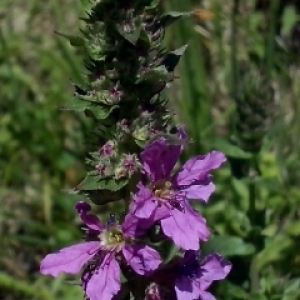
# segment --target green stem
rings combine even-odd
[[[249,184],[248,183],[249,203],[249,207],[248,214],[251,225],[253,229],[253,236],[251,237],[253,245],[258,249],[261,248],[260,236],[258,235],[257,228],[259,224],[257,206],[256,208],[257,189],[255,180],[258,176],[257,165],[257,158],[258,157],[254,156],[251,161],[251,165],[248,176]],[[252,258],[249,271],[250,287],[250,293],[253,295],[258,294],[260,288],[259,281],[260,281],[259,274],[259,269],[257,268],[256,257],[256,252]]]
[[[256,202],[255,204],[256,198],[256,188],[255,184],[251,178],[250,177],[250,182],[248,186],[249,198],[249,217],[251,225],[254,226],[256,225]]]
[[[266,73],[269,78],[270,78],[274,62],[275,42],[276,31],[276,27],[278,20],[278,16],[280,1],[278,0],[273,0],[272,2],[271,0],[270,15],[270,27],[269,33],[267,38],[267,42],[265,54],[266,68]]]
[[[238,74],[237,53],[237,24],[236,18],[238,14],[239,10],[239,6],[240,0],[234,0],[233,5],[231,19],[231,71],[231,96],[235,101],[236,99],[236,93],[238,85]]]

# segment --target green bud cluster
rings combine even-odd
[[[239,83],[235,101],[236,102],[235,130],[241,148],[246,151],[255,153],[260,151],[263,141],[263,139],[269,128],[272,121],[272,117],[274,114],[274,90],[269,81],[262,73],[257,70],[242,71],[239,78]]]
[[[86,71],[81,82],[76,82],[74,98],[64,109],[84,111],[87,116],[93,118],[95,129],[92,150],[88,155],[86,162],[88,167],[88,173],[85,179],[75,188],[76,192],[86,195],[95,203],[100,204],[110,199],[109,194],[113,193],[122,195],[127,186],[131,186],[138,179],[134,176],[140,168],[139,155],[143,147],[157,136],[168,134],[173,130],[171,121],[172,115],[169,110],[167,100],[162,94],[163,89],[174,80],[173,70],[187,47],[184,46],[174,51],[167,51],[162,45],[166,27],[189,13],[176,13],[160,14],[160,0],[90,0],[90,6],[87,12],[87,17],[82,19],[86,24],[80,36],[61,35],[67,38],[73,46],[78,47],[85,53],[85,63]]]

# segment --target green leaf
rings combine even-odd
[[[282,31],[283,35],[289,35],[294,26],[299,19],[299,17],[296,12],[295,8],[292,6],[287,6],[284,10],[284,12],[282,18],[282,25],[283,23]]]
[[[88,107],[88,110],[94,115],[96,119],[100,120],[104,120],[105,119],[110,115],[112,111],[118,108],[120,106],[115,105],[113,106],[97,105],[93,105],[92,103],[92,105]]]
[[[240,237],[232,236],[213,236],[207,243],[203,244],[202,249],[202,253],[206,254],[206,255],[210,253],[216,252],[224,256],[244,256],[254,254],[255,250],[254,246],[248,243],[245,243]]]
[[[144,81],[161,81],[159,80],[165,81],[169,80],[171,77],[166,68],[164,67],[166,66],[160,66],[154,69],[151,69],[145,72],[136,80],[136,84],[138,84]]]
[[[287,226],[286,230],[287,234],[288,234],[292,236],[296,236],[294,237],[300,236],[300,220],[296,220],[292,222]]]
[[[174,12],[169,12],[162,15],[161,20],[161,22],[162,26],[166,27],[179,20],[183,18],[186,18],[191,16],[192,14],[192,12],[180,12],[172,11]]]
[[[215,139],[213,142],[209,143],[208,143],[211,148],[214,148],[218,150],[223,152],[224,154],[233,158],[248,159],[252,158],[252,154],[241,149],[238,146],[234,145],[227,141],[222,139]]]
[[[76,96],[70,101],[59,109],[66,110],[83,111],[89,108],[89,107],[92,103],[89,101],[83,99],[79,96]]]
[[[164,65],[169,72],[175,71],[174,70],[178,63],[181,57],[187,49],[188,45],[185,45],[171,52],[169,52],[163,62]]]
[[[139,38],[141,33],[141,29],[142,29],[140,24],[135,24],[135,28],[132,30],[128,32],[124,31],[123,27],[122,25],[118,25],[117,28],[118,32],[128,41],[132,44],[135,45]]]
[[[100,176],[93,176],[87,175],[83,181],[74,189],[77,190],[88,190],[86,191],[93,190],[98,190],[100,186],[100,182],[101,178]]]
[[[160,0],[155,0],[151,1],[150,5],[145,7],[145,10],[149,10],[156,9],[160,3],[162,1]]]
[[[99,176],[93,176],[88,174],[85,178],[75,189],[78,190],[83,191],[102,190],[117,191],[124,187],[127,184],[128,180],[117,180],[113,179],[105,178],[104,179]]]
[[[65,38],[69,41],[70,45],[76,47],[80,47],[85,46],[85,41],[82,37],[78,36],[71,35],[57,32],[57,31],[54,32],[57,34]]]

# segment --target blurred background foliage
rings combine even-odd
[[[178,79],[168,90],[171,104],[177,115],[176,122],[185,122],[192,139],[185,158],[214,149],[222,150],[228,155],[229,163],[215,174],[216,191],[209,205],[201,208],[216,236],[202,251],[218,250],[233,262],[234,268],[226,282],[214,287],[219,299],[271,299],[300,300],[300,186],[300,150],[300,66],[300,6],[297,0],[202,0],[164,0],[165,9],[185,11],[194,10],[194,18],[182,21],[170,28],[166,35],[166,47],[174,48],[185,44],[189,46],[177,70]],[[77,198],[63,192],[79,182],[84,176],[85,141],[90,131],[90,123],[84,116],[59,109],[73,94],[72,79],[76,80],[82,71],[82,56],[67,41],[56,35],[55,31],[78,34],[80,25],[79,17],[84,14],[79,1],[1,0],[0,5],[0,142],[0,300],[82,299],[81,291],[74,282],[67,281],[64,276],[54,281],[38,274],[40,258],[47,253],[81,239],[80,223],[72,209]],[[255,197],[255,207],[250,200]]]

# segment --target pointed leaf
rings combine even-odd
[[[208,242],[202,245],[202,253],[206,255],[215,252],[220,254],[224,256],[244,256],[252,254],[255,252],[255,248],[252,244],[246,243],[240,237],[232,236],[213,236]]]
[[[154,69],[151,69],[145,72],[136,80],[136,84],[138,84],[144,81],[166,81],[170,79],[171,79],[171,77],[166,68],[164,67],[166,66],[161,66]]]
[[[96,190],[104,190],[117,191],[124,187],[127,184],[128,180],[118,180],[106,178],[102,178],[99,176],[93,176],[88,174],[85,178],[85,179],[74,189],[83,191]]]
[[[237,146],[225,140],[221,139],[216,139],[214,142],[210,143],[210,147],[211,147],[218,150],[223,152],[226,156],[229,156],[233,158],[248,159],[252,158],[252,154],[243,150]]]
[[[85,41],[82,37],[78,36],[71,35],[62,33],[56,31],[55,33],[65,38],[69,41],[70,45],[76,47],[80,47],[85,46]]]
[[[88,110],[94,115],[96,119],[100,120],[104,120],[105,119],[110,115],[112,111],[119,107],[120,106],[114,105],[114,106],[96,105],[92,105],[88,107]]]
[[[177,21],[183,18],[186,18],[191,16],[192,14],[192,12],[180,12],[172,11],[174,12],[169,12],[164,14],[161,18],[161,23],[164,27],[168,26]]]
[[[117,26],[118,32],[128,41],[132,44],[135,45],[140,36],[141,32],[141,28],[140,24],[135,24],[135,28],[130,31],[127,32],[124,30],[122,25]]]
[[[83,99],[80,97],[75,96],[73,99],[60,108],[62,110],[70,110],[79,111],[83,111],[89,108],[91,104],[91,102]]]
[[[170,72],[174,71],[175,68],[179,61],[181,57],[187,49],[188,45],[185,45],[171,52],[169,52],[163,62],[163,63],[168,71]]]

